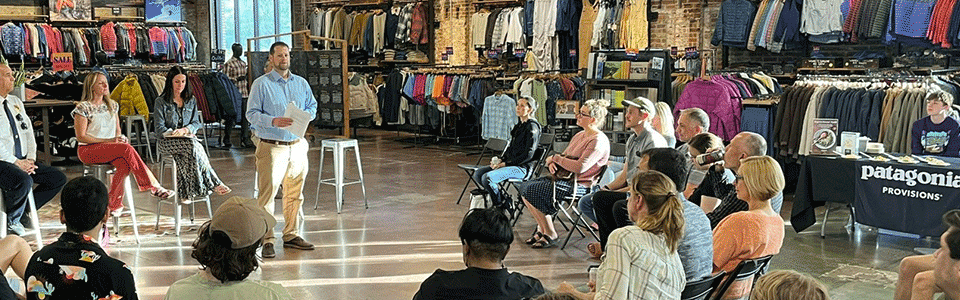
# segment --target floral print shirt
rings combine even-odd
[[[82,299],[103,300],[138,299],[132,273],[124,263],[107,255],[101,247],[88,236],[65,231],[57,241],[44,247],[32,256],[25,272],[27,299]]]

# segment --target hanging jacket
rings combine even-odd
[[[242,106],[242,96],[234,82],[224,74],[219,72],[215,72],[211,74],[220,82],[220,84],[224,87],[227,97],[231,101],[234,112],[241,112],[245,110]],[[236,122],[242,122],[242,114],[236,113]]]
[[[149,120],[149,107],[147,104],[136,75],[129,75],[119,83],[110,95],[111,99],[118,102],[120,106],[119,111],[119,115],[124,116],[137,114],[141,115],[147,120]]]
[[[197,105],[198,109],[202,112],[203,119],[205,123],[211,123],[217,121],[216,117],[211,113],[209,109],[210,105],[207,100],[206,95],[203,88],[203,85],[200,79],[197,75],[192,74],[188,76],[188,83],[192,92],[197,100]]]
[[[741,106],[739,102],[735,102],[726,88],[714,81],[696,80],[687,84],[675,107],[674,112],[675,117],[679,115],[679,111],[684,109],[696,107],[700,108],[707,112],[710,117],[711,124],[710,131],[726,141],[731,140],[739,131]]]
[[[206,95],[211,114],[218,119],[236,118],[236,113],[233,102],[228,95],[227,90],[213,74],[205,74],[200,76],[200,79],[203,84],[203,91]]]

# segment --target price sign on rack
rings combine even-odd
[[[53,53],[51,59],[53,65],[52,67],[54,71],[73,71],[73,53]]]

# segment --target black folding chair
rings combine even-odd
[[[736,268],[732,271],[715,291],[712,295],[714,300],[721,300],[735,280],[736,281],[748,280],[751,276],[752,278],[751,288],[759,277],[763,275],[773,255],[769,255],[760,258],[745,260],[739,263]]]
[[[680,300],[703,300],[707,299],[711,293],[719,287],[726,273],[723,270],[712,276],[698,281],[688,282],[681,294]]]
[[[496,153],[501,154],[508,145],[508,141],[492,138],[487,142],[478,159],[477,163],[473,165],[467,164],[458,164],[458,167],[466,172],[468,179],[464,186],[460,196],[459,195],[457,203],[459,205],[465,192],[471,182],[480,189],[480,184],[475,181],[472,177],[475,172],[485,165],[480,165],[488,150],[492,153]]]
[[[554,218],[556,219],[561,211],[573,225],[571,227],[577,231],[582,237],[586,237],[580,227],[585,227],[595,239],[599,241],[599,235],[583,218],[583,213],[578,210],[577,204],[580,199],[587,194],[592,192],[606,171],[607,166],[605,165],[600,168],[598,173],[593,179],[593,185],[583,193],[577,193],[577,175],[571,183],[572,192],[570,196],[565,199],[555,199],[555,204],[559,208]],[[568,235],[560,249],[563,250],[572,236],[573,230],[568,229]],[[563,206],[566,201],[567,207]]]

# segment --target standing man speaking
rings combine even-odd
[[[260,205],[264,205],[267,211],[273,214],[275,210],[274,198],[281,184],[283,188],[283,212],[285,223],[283,230],[283,247],[304,250],[313,250],[314,246],[296,234],[299,224],[299,212],[304,198],[302,192],[305,179],[308,172],[308,144],[303,138],[285,129],[293,124],[294,120],[285,116],[287,105],[291,103],[296,107],[305,111],[312,116],[316,116],[317,102],[307,81],[303,77],[290,73],[290,47],[283,42],[276,42],[270,46],[269,64],[275,67],[272,71],[256,79],[252,84],[246,111],[246,115],[259,141],[256,146],[256,163],[258,179],[257,185],[259,190],[258,200]],[[261,255],[265,258],[275,257],[274,245],[275,241],[274,233],[271,229],[265,237]]]

